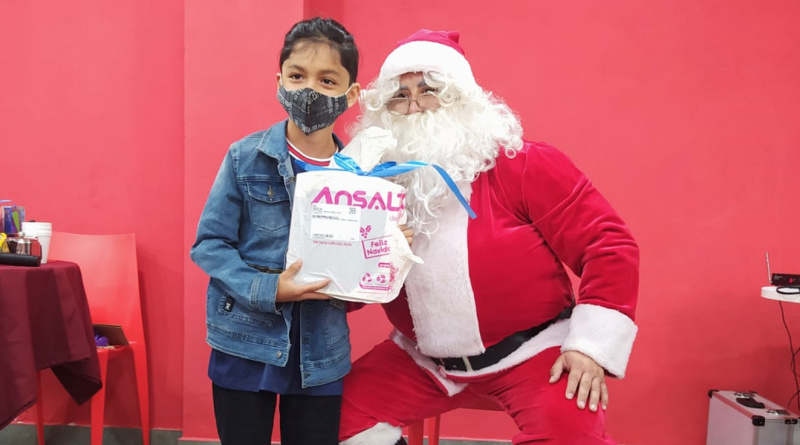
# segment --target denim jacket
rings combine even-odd
[[[350,369],[350,345],[345,306],[340,300],[308,300],[303,303],[300,318],[301,345],[290,345],[289,336],[293,303],[276,303],[278,277],[285,267],[295,178],[287,148],[286,133],[286,120],[266,130],[252,134],[232,144],[220,168],[199,221],[196,240],[191,249],[191,259],[210,276],[207,294],[207,341],[210,346],[225,353],[278,366],[286,366],[290,347],[300,347],[302,386],[306,387],[324,384],[342,378]],[[334,136],[335,143],[341,148],[341,142]]]

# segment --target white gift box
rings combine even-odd
[[[381,178],[359,175],[343,170],[318,170],[299,173],[296,180],[287,259],[287,264],[292,264],[299,259],[303,259],[303,266],[295,278],[296,283],[306,284],[328,278],[332,281],[319,291],[342,300],[369,303],[387,303],[397,296],[404,280],[414,262],[423,262],[414,256],[403,233],[398,227],[406,218],[403,201],[405,191],[403,187]]]

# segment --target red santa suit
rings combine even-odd
[[[416,235],[412,249],[426,264],[414,266],[405,282],[405,292],[383,308],[396,329],[391,339],[357,361],[345,381],[341,434],[344,444],[394,444],[399,436],[399,426],[452,409],[471,397],[489,394],[505,406],[521,430],[513,443],[614,443],[604,432],[602,414],[579,409],[564,396],[566,376],[556,386],[548,383],[549,371],[561,351],[578,351],[590,357],[612,376],[623,377],[637,329],[633,321],[638,289],[638,248],[627,226],[584,174],[562,153],[546,144],[528,142],[511,158],[501,151],[492,170],[481,173],[473,183],[459,185],[478,217],[471,220],[455,198],[438,215],[438,229],[429,237]],[[483,355],[489,347],[518,332],[543,324],[548,326],[506,354],[476,370],[470,364],[470,357]],[[446,368],[437,358],[461,358],[466,365],[458,370]],[[579,292],[575,297],[565,265],[580,278]],[[571,318],[552,321],[574,303]],[[586,431],[576,432],[576,424],[585,425]]]

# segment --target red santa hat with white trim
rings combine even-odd
[[[471,67],[465,56],[465,52],[459,44],[459,33],[455,31],[433,31],[425,29],[421,29],[405,39],[398,42],[397,47],[388,55],[381,68],[379,78],[387,79],[413,72],[435,72],[452,78],[462,90],[478,88],[473,75]]]

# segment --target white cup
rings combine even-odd
[[[52,234],[52,223],[48,222],[39,222],[27,221],[22,223],[22,232],[27,237],[36,237],[41,246],[41,251],[42,255],[41,259],[41,263],[46,263],[48,255],[50,241]]]

